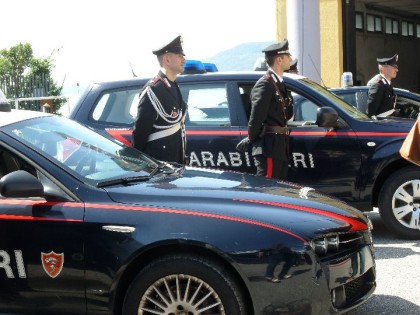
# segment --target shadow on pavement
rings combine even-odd
[[[420,306],[406,300],[402,299],[398,297],[386,295],[374,295],[364,304],[352,311],[346,313],[346,315],[361,315],[372,314],[372,309],[376,310],[375,311],[374,315],[394,315],[398,314],[411,315],[416,315],[420,314]]]

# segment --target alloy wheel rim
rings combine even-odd
[[[225,311],[221,299],[213,288],[203,280],[193,276],[184,274],[172,274],[159,279],[152,284],[145,292],[139,304],[138,315],[160,314],[171,315],[188,315],[211,314],[216,314],[225,315]]]

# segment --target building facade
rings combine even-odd
[[[300,72],[329,87],[336,87],[341,85],[341,76],[343,72],[352,72],[354,85],[365,85],[378,71],[376,57],[391,57],[397,52],[399,56],[399,74],[393,82],[394,86],[420,92],[420,1],[415,0],[375,1],[363,0],[276,0],[277,40],[281,40],[286,37],[292,41],[299,37],[298,42],[306,39],[320,44],[300,45],[293,52],[303,62],[298,64]],[[309,56],[315,56],[319,50],[319,59],[309,60]],[[319,6],[319,13],[313,8],[314,4]]]

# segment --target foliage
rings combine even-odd
[[[62,86],[58,86],[52,77],[52,71],[55,66],[53,62],[52,55],[47,58],[34,58],[31,44],[27,43],[20,43],[8,49],[4,49],[0,51],[0,87],[8,98],[21,98],[47,96],[61,96]],[[40,110],[41,106],[41,101],[26,101],[19,104],[20,108],[35,110]],[[57,99],[53,101],[53,111],[57,112],[66,100],[64,99]]]

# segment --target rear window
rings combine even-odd
[[[140,89],[128,89],[129,90],[106,91],[100,98],[96,104],[92,113],[92,119],[99,122],[121,124],[127,124],[132,125],[137,115],[137,108],[139,101],[139,97]]]
[[[231,126],[231,118],[226,86],[224,83],[212,83],[210,84],[184,84],[180,85],[182,96],[184,100],[188,105],[188,114],[186,122],[186,125],[199,126]]]
[[[226,83],[213,83],[207,84],[179,84],[183,99],[188,105],[188,113],[186,121],[186,125],[195,126],[231,126],[231,116],[227,94]],[[103,93],[94,107],[91,117],[93,120],[101,123],[117,125],[129,125],[130,127],[134,124],[137,114],[140,93],[142,89],[127,89],[123,90],[110,90]]]

